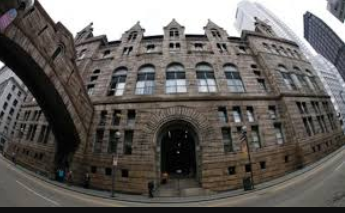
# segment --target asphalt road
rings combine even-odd
[[[29,175],[0,158],[0,207],[140,207],[167,206],[178,207],[180,206],[221,207],[225,206],[254,207],[345,207],[345,150],[315,169],[284,183],[268,189],[254,192],[248,195],[239,196],[231,198],[214,201],[183,204],[147,204],[115,201],[84,195],[64,189],[59,188]]]

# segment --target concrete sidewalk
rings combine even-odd
[[[304,168],[304,169],[294,172],[285,176],[281,178],[276,179],[272,181],[257,185],[255,190],[246,192],[242,189],[218,194],[209,196],[182,197],[163,198],[159,198],[149,199],[148,197],[144,196],[117,194],[115,198],[110,198],[110,192],[87,189],[82,188],[73,186],[67,186],[66,184],[62,184],[41,176],[22,167],[17,166],[18,169],[45,182],[64,189],[83,194],[100,198],[111,200],[121,201],[125,202],[142,203],[148,204],[149,203],[163,204],[186,203],[193,203],[209,201],[214,201],[248,194],[269,188],[283,183],[300,176],[308,172],[318,168],[320,166],[331,159],[334,158],[345,150],[345,147],[343,147],[338,150],[314,164]],[[9,161],[1,156],[3,160]]]

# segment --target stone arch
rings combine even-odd
[[[30,13],[19,9],[17,19],[10,25],[6,29],[0,36],[0,60],[13,70],[16,74],[26,85],[33,94],[48,120],[57,139],[57,145],[56,162],[57,166],[71,165],[71,162],[74,156],[82,158],[83,148],[86,144],[88,131],[90,126],[93,114],[93,106],[88,96],[82,80],[79,74],[75,61],[74,41],[72,35],[61,23],[55,24],[36,0]],[[0,14],[12,8],[19,8],[22,1],[0,1]]]

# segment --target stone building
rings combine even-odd
[[[301,52],[296,43],[274,36],[269,27],[258,21],[256,32],[244,31],[241,37],[230,37],[224,29],[209,21],[205,29],[205,35],[185,35],[185,28],[174,20],[164,29],[164,35],[146,37],[144,29],[137,23],[117,41],[108,41],[106,36],[94,36],[91,24],[78,34],[75,40],[78,67],[95,109],[92,123],[84,153],[83,165],[78,169],[80,173],[90,172],[92,188],[109,190],[111,186],[112,165],[114,152],[118,158],[118,165],[116,173],[116,190],[127,193],[140,194],[147,193],[147,182],[154,181],[163,194],[165,189],[179,190],[182,194],[192,187],[217,192],[243,188],[242,180],[253,171],[255,183],[260,183],[277,178],[316,161],[337,149],[343,144],[344,138],[329,96],[323,90],[319,79],[310,63]],[[48,124],[43,116],[38,116],[40,110],[33,97],[29,96],[23,107],[14,144],[11,150],[19,151],[18,162],[48,175],[54,174],[54,161],[55,143]],[[247,138],[253,162],[248,162],[248,153],[242,137],[242,126],[248,129]],[[168,173],[170,178],[167,185],[161,185],[163,173]],[[185,183],[179,186],[173,184],[176,178]],[[119,131],[121,138],[115,137]]]

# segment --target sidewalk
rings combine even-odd
[[[190,203],[210,201],[214,201],[234,197],[249,194],[273,187],[288,181],[304,174],[317,168],[321,165],[333,158],[345,150],[345,146],[314,164],[304,168],[304,169],[294,172],[285,176],[281,178],[276,179],[272,181],[257,185],[255,190],[246,192],[243,189],[227,192],[209,196],[183,197],[163,198],[158,198],[150,199],[145,196],[141,196],[120,194],[116,194],[115,198],[110,198],[110,192],[87,189],[82,188],[73,186],[69,186],[48,179],[17,165],[17,169],[18,169],[45,182],[64,189],[83,194],[100,198],[125,202],[142,203],[148,204],[153,203],[159,204]],[[9,162],[9,161],[1,156],[1,158]]]

